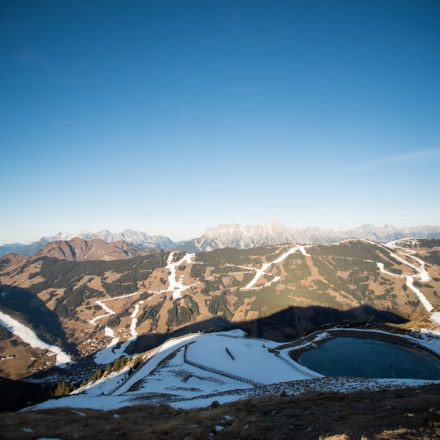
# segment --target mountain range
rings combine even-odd
[[[43,256],[74,261],[99,260],[108,261],[125,259],[148,254],[154,250],[148,247],[139,248],[122,240],[107,242],[99,238],[85,239],[76,237],[69,240],[59,240],[48,243],[36,254],[36,258]]]
[[[174,241],[165,236],[157,235],[150,235],[146,233],[127,229],[121,232],[114,233],[107,230],[102,230],[95,233],[84,231],[77,233],[59,233],[53,236],[43,237],[36,241],[29,244],[16,243],[0,245],[0,256],[9,253],[16,253],[24,255],[35,255],[39,252],[49,243],[60,241],[66,241],[76,238],[88,241],[98,239],[106,243],[124,242],[131,248],[135,248],[139,250],[157,248],[165,250],[180,250],[188,252],[208,251],[230,247],[241,249],[290,243],[313,244],[328,244],[350,239],[366,239],[381,242],[387,242],[406,237],[424,238],[433,239],[440,238],[440,226],[428,226],[396,227],[391,225],[377,226],[370,224],[366,224],[356,228],[345,230],[332,230],[315,227],[310,227],[302,229],[288,227],[278,222],[268,224],[256,225],[223,224],[207,229],[200,237],[184,241]]]
[[[345,322],[376,322],[401,323],[431,317],[440,324],[438,309],[440,305],[440,239],[400,240],[384,244],[367,240],[347,240],[337,244],[265,246],[248,249],[227,248],[195,253],[134,248],[121,241],[109,243],[97,238],[90,240],[75,238],[68,241],[55,241],[48,244],[35,257],[12,254],[0,258],[0,376],[16,379],[47,370],[72,358],[78,361],[78,375],[90,374],[90,365],[105,365],[121,357],[153,349],[170,338],[200,331],[209,332],[240,328],[251,336],[281,341],[291,340],[330,323]]]

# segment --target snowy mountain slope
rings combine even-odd
[[[64,366],[72,361],[71,357],[66,353],[56,346],[45,342],[40,339],[33,330],[9,315],[0,311],[0,326],[5,328],[18,337],[25,343],[30,345],[30,346],[51,352],[56,358],[55,365],[60,366]]]
[[[93,407],[97,404],[104,406],[107,396],[111,405],[128,405],[151,399],[150,398],[175,401],[191,399],[205,395],[228,392],[239,389],[249,389],[278,382],[307,380],[322,377],[295,362],[284,353],[275,353],[273,349],[279,344],[270,340],[248,338],[240,329],[227,332],[188,335],[168,341],[154,350],[134,374],[129,375],[129,367],[117,373],[113,373],[95,382],[78,389],[72,393],[73,407],[81,400],[78,406]],[[101,403],[95,399],[101,395]],[[64,399],[64,403],[69,407],[69,403]]]
[[[326,378],[295,362],[288,354],[291,349],[288,345],[280,345],[270,340],[249,338],[241,330],[204,334],[194,334],[170,340],[149,354],[144,355],[144,363],[131,375],[129,365],[119,372],[111,373],[96,381],[77,389],[69,396],[55,401],[51,400],[38,405],[31,409],[44,409],[62,407],[106,409],[114,409],[126,406],[148,403],[167,403],[177,408],[191,408],[208,406],[215,400],[223,403],[260,396],[278,395],[282,392],[293,395],[311,391],[327,391],[346,392],[350,391],[408,387],[440,382],[434,380],[390,379]],[[425,340],[406,337],[420,344],[425,344]],[[316,335],[314,341],[319,340],[326,333]]]
[[[290,228],[278,222],[268,224],[256,225],[223,224],[206,230],[202,236],[192,240],[178,243],[178,247],[187,251],[208,251],[220,248],[231,247],[243,249],[261,246],[277,245],[287,243],[317,244],[322,243],[333,243],[350,239],[367,239],[380,242],[387,242],[410,236],[420,238],[440,238],[440,226],[420,226],[400,228],[389,225],[379,227],[367,224],[355,229],[336,231],[313,227],[303,229],[295,228]]]

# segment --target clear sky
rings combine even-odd
[[[296,0],[239,1],[217,0],[97,1],[70,0],[38,1],[4,0],[0,2],[0,144],[1,151],[0,243],[29,240],[59,232],[107,228],[114,231],[130,228],[181,239],[200,235],[204,228],[220,223],[259,223],[279,220],[290,226],[354,227],[364,223],[405,225],[440,224],[440,1],[395,0],[335,1]]]

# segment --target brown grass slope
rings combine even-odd
[[[150,250],[144,255],[110,261],[90,260],[91,256],[110,258],[104,249],[105,243],[93,248],[93,241],[77,240],[74,262],[71,248],[62,249],[64,258],[41,256],[19,260],[9,257],[0,260],[0,309],[15,311],[19,318],[24,312],[17,290],[40,301],[58,317],[69,342],[73,344],[82,356],[87,356],[106,346],[111,339],[104,334],[105,325],[110,327],[122,342],[130,336],[131,315],[138,303],[137,334],[144,338],[154,334],[168,335],[200,324],[217,320],[245,328],[254,335],[279,340],[293,339],[327,323],[341,320],[341,313],[351,315],[350,322],[374,320],[369,311],[375,310],[400,318],[400,322],[424,319],[426,310],[413,292],[405,285],[405,275],[414,275],[414,269],[391,257],[390,250],[380,244],[354,240],[334,245],[316,245],[307,247],[308,256],[296,251],[281,262],[270,265],[250,290],[246,287],[264,263],[273,262],[292,246],[272,246],[240,250],[231,248],[197,253],[191,263],[182,264],[176,268],[176,278],[188,287],[179,299],[173,299],[173,293],[169,289],[168,252]],[[421,241],[414,251],[423,260],[431,278],[427,283],[413,282],[432,304],[440,308],[440,247],[436,241]],[[90,320],[105,313],[96,301],[104,300],[115,313],[90,324]],[[19,377],[13,374],[14,366],[12,360],[4,360],[1,366],[6,377]],[[8,356],[13,354],[6,340],[0,337],[0,347]],[[146,349],[141,344],[133,343],[129,351]],[[409,263],[419,265],[413,258],[399,254]],[[25,348],[30,366],[34,354]],[[176,252],[174,262],[183,257],[184,252]],[[388,274],[380,271],[376,263],[382,263]],[[53,256],[61,250],[54,243]],[[123,295],[140,292],[127,298]]]
[[[337,440],[366,439],[440,439],[440,385],[433,385],[414,389],[353,393],[349,394],[319,393],[297,396],[278,396],[234,402],[209,409],[195,410],[177,410],[165,405],[153,406],[138,406],[109,411],[62,409],[22,413],[10,413],[0,414],[0,438],[5,439],[35,439],[43,437],[70,439],[94,439],[98,438],[115,439],[205,439],[209,438],[228,439],[332,439]]]
[[[44,256],[74,261],[97,260],[111,261],[112,260],[124,259],[149,253],[152,250],[143,250],[134,248],[123,241],[119,241],[108,243],[100,239],[85,240],[78,238],[74,238],[68,241],[55,241],[48,244],[35,256],[37,257]]]

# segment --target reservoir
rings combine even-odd
[[[298,361],[308,368],[325,376],[347,376],[369,378],[405,378],[435,380],[440,380],[440,361],[433,355],[421,349],[411,348],[395,343],[388,342],[378,339],[370,338],[338,336],[322,343],[315,348],[304,352],[299,356]]]

